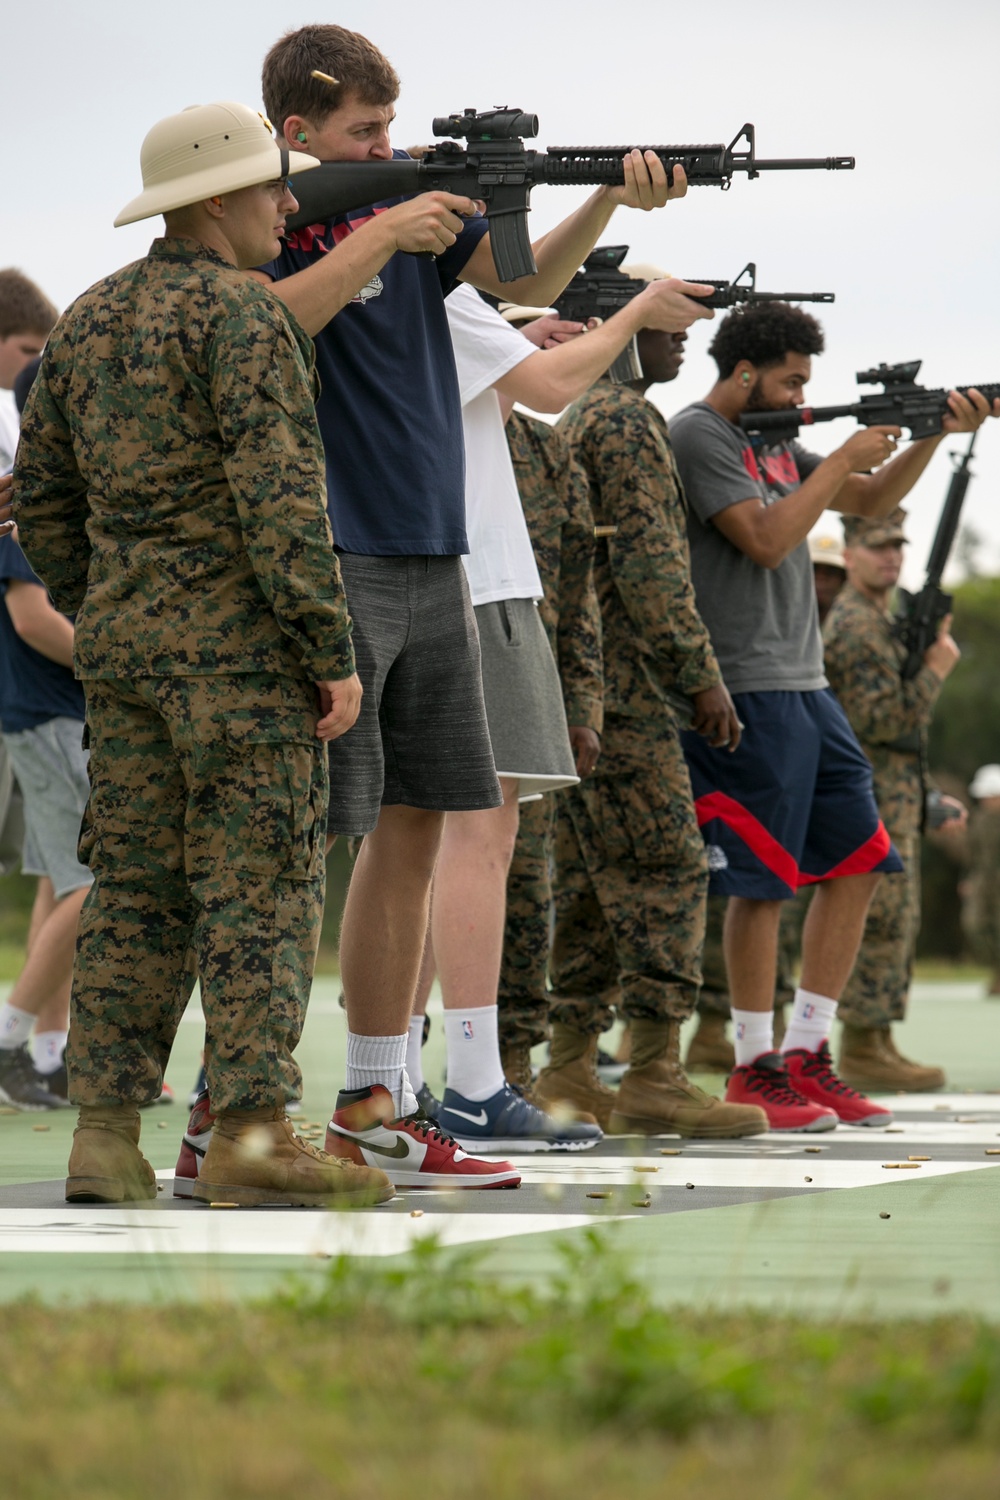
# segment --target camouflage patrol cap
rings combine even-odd
[[[908,541],[902,526],[908,512],[899,505],[888,516],[879,518],[870,518],[855,516],[843,516],[843,524],[846,546],[860,545],[873,548],[890,543]]]
[[[814,566],[819,565],[831,567],[846,571],[842,545],[835,537],[827,535],[809,536],[808,541],[810,560]]]
[[[289,152],[276,142],[271,125],[258,111],[240,103],[226,101],[189,107],[158,122],[148,131],[139,154],[144,191],[124,207],[114,221],[115,228],[184,207],[208,198],[285,177],[289,172]],[[317,158],[295,151],[294,164],[296,174],[321,165]]]

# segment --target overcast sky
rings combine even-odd
[[[855,173],[778,174],[736,179],[730,193],[700,187],[656,215],[619,211],[606,242],[631,243],[633,255],[690,277],[729,278],[754,259],[763,290],[834,290],[837,304],[822,311],[829,352],[816,361],[808,398],[817,405],[855,399],[855,371],[873,364],[923,358],[922,380],[932,386],[1000,381],[1000,292],[997,273],[1000,8],[996,0],[968,0],[953,12],[931,0],[840,0],[837,5],[791,6],[783,0],[717,0],[709,7],[640,0],[619,8],[600,0],[548,0],[533,6],[479,5],[462,10],[386,0],[326,7],[237,0],[39,0],[3,11],[2,93],[7,125],[0,151],[0,265],[18,264],[62,307],[90,283],[146,250],[153,225],[112,229],[114,214],[141,188],[137,152],[150,124],[187,104],[229,97],[259,106],[261,57],[283,29],[330,20],[363,31],[387,53],[403,79],[395,144],[427,140],[432,117],[467,107],[517,106],[540,116],[539,146],[730,141],[745,121],[755,122],[759,156],[856,155]],[[983,570],[1000,573],[1000,422],[983,432],[967,520],[987,538]],[[947,481],[947,459],[941,451],[912,497],[910,583],[920,576]],[[678,381],[653,393],[667,414],[703,395],[713,380],[704,323],[692,334],[686,367]],[[532,234],[542,233],[577,205],[586,190],[540,188],[533,194]],[[808,445],[826,453],[854,429],[844,422],[811,431]]]

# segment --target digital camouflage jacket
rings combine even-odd
[[[904,651],[892,635],[891,616],[847,582],[836,599],[823,626],[825,667],[829,681],[873,767],[876,799],[881,816],[891,834],[916,834],[921,826],[925,783],[926,733],[942,683],[930,669],[923,666],[914,678],[904,681],[900,674]]]
[[[594,583],[594,528],[586,477],[575,462],[567,444],[551,425],[514,410],[506,423],[506,434],[516,481],[544,592],[539,609],[559,670],[568,725],[589,727],[600,735],[603,723],[603,693],[601,615]]]
[[[697,612],[691,578],[684,495],[670,445],[667,421],[655,406],[631,387],[602,380],[572,407],[558,425],[588,477],[597,541],[595,576],[604,636],[605,713],[663,718],[669,689],[690,696],[720,683],[721,676],[706,628]]]
[[[50,338],[24,417],[13,487],[21,545],[61,612],[76,616],[75,669],[81,679],[261,672],[303,675],[315,681],[343,679],[354,671],[350,624],[326,512],[324,459],[314,409],[316,391],[312,343],[274,295],[212,251],[183,239],[158,239],[147,256],[84,292],[60,320]]]

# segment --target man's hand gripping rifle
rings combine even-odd
[[[647,284],[644,280],[628,276],[620,268],[628,253],[628,246],[597,246],[554,303],[560,317],[566,320],[587,323],[592,317],[606,318],[627,305]],[[803,293],[795,292],[781,293],[759,292],[756,288],[756,264],[750,261],[732,282],[698,278],[702,283],[715,289],[711,295],[697,300],[708,307],[722,309],[737,305],[781,301],[834,302],[834,294],[825,292]],[[633,340],[618,357],[607,373],[613,381],[624,382],[640,378],[641,372]]]
[[[485,201],[490,224],[490,240],[498,278],[506,283],[536,273],[527,227],[530,191],[537,183],[621,186],[624,182],[623,159],[632,146],[550,147],[545,153],[524,148],[523,138],[538,135],[538,117],[512,108],[480,112],[471,110],[433,120],[433,133],[447,138],[429,149],[420,161],[407,158],[385,161],[328,163],[296,178],[292,158],[292,187],[301,208],[287,220],[289,231],[386,199],[432,191],[445,191]],[[712,185],[728,189],[736,172],[755,178],[764,170],[852,170],[854,157],[757,160],[754,125],[746,124],[728,146],[718,144],[639,147],[657,153],[672,183],[672,168],[680,164],[690,185]]]

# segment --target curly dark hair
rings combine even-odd
[[[745,359],[758,368],[772,367],[782,363],[788,354],[812,355],[822,353],[824,348],[823,330],[817,319],[799,308],[783,302],[743,305],[735,309],[722,321],[708,349],[718,367],[720,379],[728,379],[739,361]]]

